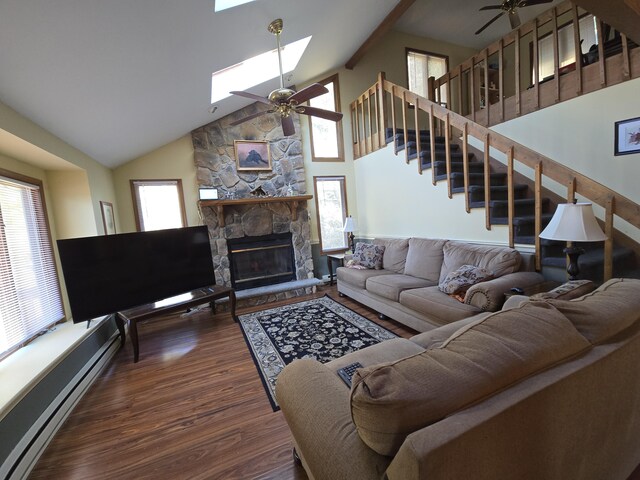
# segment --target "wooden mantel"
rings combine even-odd
[[[297,207],[299,202],[304,201],[308,201],[314,197],[311,195],[299,195],[295,196],[269,197],[255,197],[236,199],[234,199],[201,200],[199,203],[201,207],[215,207],[217,214],[219,226],[221,227],[225,227],[224,216],[224,206],[235,206],[255,204],[262,204],[279,202],[280,203],[287,203],[291,205],[291,212],[293,221],[297,220]]]

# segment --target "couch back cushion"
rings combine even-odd
[[[382,269],[389,270],[395,273],[404,273],[409,245],[409,239],[375,239],[373,243],[376,245],[380,245],[385,247],[383,258],[383,264]]]
[[[443,261],[443,248],[448,241],[447,240],[437,239],[411,238],[409,241],[409,245],[404,273],[409,275],[427,280],[433,282],[434,284],[439,282],[441,268]]]
[[[541,300],[552,305],[565,315],[575,326],[578,331],[593,344],[603,342],[629,327],[640,319],[640,279],[611,279],[592,292],[574,300],[549,299]]]
[[[517,250],[506,247],[501,247],[478,245],[455,241],[449,241],[443,248],[443,259],[442,266],[438,280],[438,283],[442,283],[448,274],[464,265],[471,265],[482,268],[491,272],[495,278],[518,271],[520,266],[520,254]]]
[[[528,302],[521,307],[495,313],[475,321],[453,333],[442,345],[394,362],[359,369],[354,376],[351,397],[351,413],[359,435],[366,444],[379,454],[393,456],[408,435],[493,394],[524,378],[592,347],[590,343],[580,334],[569,320],[551,305],[540,302]]]

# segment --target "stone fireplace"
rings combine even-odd
[[[203,222],[208,226],[217,284],[232,286],[237,280],[231,269],[229,244],[254,240],[267,236],[289,235],[293,253],[291,276],[293,280],[306,280],[314,278],[310,240],[311,232],[309,215],[305,201],[288,201],[286,197],[305,195],[307,191],[298,116],[294,116],[296,135],[284,137],[279,120],[275,115],[267,114],[237,126],[229,126],[230,122],[258,111],[266,106],[254,104],[228,116],[192,131],[198,187],[216,187],[219,199],[233,199],[220,206],[214,201],[201,208]],[[272,169],[256,171],[237,171],[234,150],[234,140],[262,140],[269,141]],[[280,299],[311,292],[310,287],[300,291],[279,294],[265,301]],[[268,196],[263,203],[250,193],[260,186]],[[263,259],[262,267],[266,270],[269,260]],[[249,303],[263,303],[265,299]],[[273,276],[272,283],[280,279]]]

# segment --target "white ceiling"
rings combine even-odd
[[[328,71],[341,67],[396,4],[398,0],[260,0],[214,14],[214,0],[0,0],[0,101],[106,166],[113,167],[153,150],[201,126],[245,106],[249,101],[233,97],[219,102],[215,115],[209,112],[211,73],[274,47],[275,39],[265,28],[271,20],[280,17],[284,20],[283,44],[313,35],[306,52],[289,81],[293,84],[301,84]],[[418,0],[397,24],[398,30],[480,48],[509,31],[508,18],[500,19],[481,36],[472,35],[494,12],[478,12],[478,8],[496,0]],[[250,90],[263,96],[277,86],[277,79]],[[524,8],[520,13],[538,14],[549,6]]]

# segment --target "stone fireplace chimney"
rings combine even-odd
[[[266,106],[253,104],[228,116],[192,131],[198,187],[212,187],[218,189],[218,198],[253,198],[250,192],[260,187],[270,196],[306,195],[306,187],[299,117],[294,115],[296,134],[287,138],[283,135],[278,116],[267,114],[237,126],[229,126],[230,122],[256,112]],[[310,240],[312,235],[306,202],[293,203],[275,202],[228,206],[224,207],[224,226],[220,225],[216,210],[211,207],[201,207],[203,222],[208,226],[217,284],[231,286],[231,273],[227,240],[245,237],[258,237],[275,234],[291,233],[294,252],[295,276],[298,281],[314,278]],[[269,141],[272,170],[237,171],[233,140]],[[297,208],[296,215],[292,214],[291,208]]]

